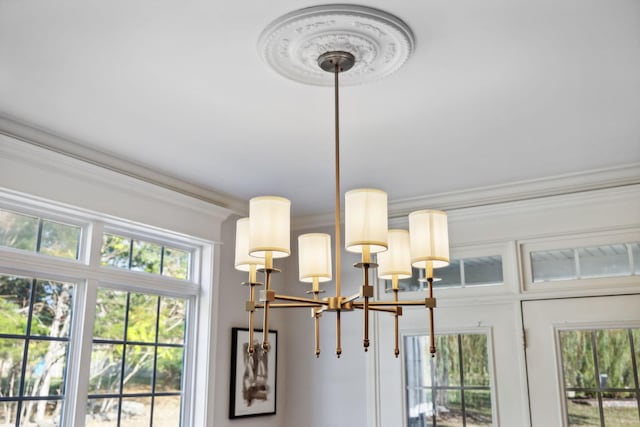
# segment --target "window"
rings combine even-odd
[[[431,357],[429,350],[429,337],[425,335],[404,336],[406,405],[409,427],[444,426],[460,426],[467,427],[492,425],[492,405],[491,376],[489,370],[487,335],[481,334],[453,334],[436,336],[436,347],[438,351],[435,357]]]
[[[530,253],[532,273],[534,283],[553,281],[625,276],[636,275],[640,269],[640,243],[630,243],[612,244],[575,248],[534,251]]]
[[[462,288],[475,286],[498,285],[504,283],[503,274],[502,255],[493,255],[491,256],[486,256],[457,259],[451,259],[449,266],[440,268],[434,270],[434,287],[447,288]],[[421,290],[426,288],[426,283],[419,280],[424,276],[424,269],[413,269],[413,277],[409,279],[400,280],[399,285],[402,290],[409,291]],[[387,280],[385,284],[385,289],[390,290],[391,286],[391,281]]]
[[[65,392],[65,373],[67,362],[71,321],[73,312],[74,284],[34,278],[0,275],[0,360],[0,424],[4,426],[17,425],[58,425],[63,408]]]
[[[64,258],[77,259],[79,253],[80,235],[81,227],[5,210],[0,210],[0,246],[2,246]]]
[[[197,302],[200,289],[193,267],[202,247],[183,236],[115,222],[106,225],[99,220],[72,216],[66,208],[63,214],[53,212],[52,216],[18,212],[0,209],[0,254],[10,256],[11,262],[0,269],[0,425],[13,427],[34,425],[103,427],[137,426],[172,427],[186,426],[192,418],[194,373],[194,340]],[[97,249],[81,262],[70,263],[62,258],[79,259],[80,247]],[[116,234],[102,231],[112,227],[123,231]],[[14,269],[32,273],[16,275]],[[139,240],[138,235],[150,236]]]
[[[190,261],[190,252],[188,251],[113,234],[104,233],[101,254],[101,265],[163,275],[179,279],[189,279]]]
[[[567,421],[569,426],[589,425],[589,426],[640,425],[640,389],[638,375],[640,359],[640,329],[605,329],[561,330],[560,335],[564,384],[567,412]]]
[[[185,299],[164,297],[142,293],[126,292],[101,288],[98,293],[94,326],[86,425],[98,427],[106,420],[149,426],[180,426],[180,417],[184,347],[185,317],[187,303]]]

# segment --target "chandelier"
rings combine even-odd
[[[285,16],[269,26],[261,38],[261,47],[268,62],[279,72],[290,78],[312,84],[328,85],[327,72],[333,75],[335,126],[335,221],[334,226],[335,294],[321,299],[320,283],[331,281],[333,276],[331,235],[322,233],[301,234],[298,238],[298,265],[300,281],[311,284],[308,297],[281,294],[272,288],[272,276],[277,270],[273,260],[290,256],[290,200],[272,195],[250,199],[249,217],[237,220],[236,228],[235,268],[249,273],[249,297],[245,307],[249,315],[249,353],[255,352],[254,333],[257,314],[262,313],[262,348],[267,352],[270,347],[268,331],[271,309],[311,308],[315,334],[315,356],[320,356],[320,319],[324,313],[335,313],[337,358],[341,356],[341,317],[343,313],[361,312],[363,317],[363,347],[366,352],[370,346],[369,325],[371,312],[391,313],[394,318],[395,343],[394,354],[399,355],[399,319],[405,307],[425,307],[429,313],[430,353],[435,355],[434,316],[436,300],[433,296],[433,270],[449,264],[447,213],[436,210],[420,210],[408,214],[409,230],[388,229],[387,194],[382,190],[366,188],[353,189],[345,193],[344,219],[346,251],[360,254],[360,261],[354,265],[362,270],[362,286],[357,294],[343,296],[341,286],[341,252],[342,248],[341,217],[340,154],[339,76],[343,73],[349,85],[376,79],[392,73],[404,63],[413,48],[413,37],[408,27],[397,18],[379,10],[360,6],[332,5],[304,9]],[[427,292],[423,300],[399,300],[399,280],[412,277],[412,267],[424,272]],[[391,280],[392,300],[375,300],[374,287],[370,284],[373,269],[377,269],[377,278]],[[316,70],[310,70],[308,57],[314,57]],[[264,283],[259,282],[257,273],[264,274]]]

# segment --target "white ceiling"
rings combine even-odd
[[[0,116],[9,117],[117,158],[124,159],[196,185],[244,199],[267,193],[291,197],[295,214],[331,210],[333,201],[333,94],[330,88],[307,86],[287,80],[270,69],[258,55],[256,44],[263,27],[289,11],[322,3],[293,1],[170,1],[164,0],[68,1],[0,0]],[[393,200],[640,162],[640,1],[636,0],[381,0],[365,2],[402,18],[413,30],[417,41],[415,53],[398,73],[377,83],[342,89],[342,189],[369,186],[385,189]]]

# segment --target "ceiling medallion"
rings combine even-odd
[[[318,67],[318,56],[329,51],[349,52],[355,56],[355,66],[341,77],[341,85],[357,85],[379,80],[393,73],[403,65],[413,52],[415,41],[412,31],[403,21],[396,17],[380,10],[368,7],[352,5],[323,5],[303,9],[287,14],[271,23],[260,36],[258,47],[261,55],[272,68],[285,77],[302,83],[323,86],[333,86],[333,77]]]

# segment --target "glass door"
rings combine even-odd
[[[640,386],[638,370],[640,363],[640,294],[623,296],[576,298],[523,302],[523,318],[527,339],[527,362],[532,426],[598,426],[603,427],[640,426]]]

